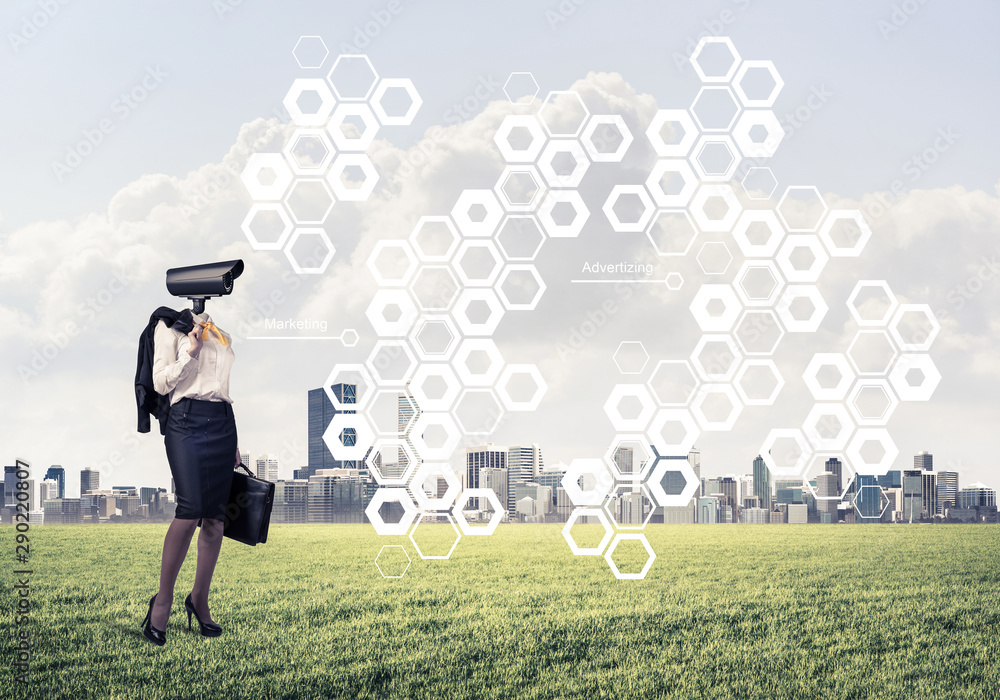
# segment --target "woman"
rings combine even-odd
[[[206,312],[191,315],[195,326],[188,335],[173,329],[160,320],[154,330],[153,385],[158,393],[171,396],[164,439],[167,457],[174,482],[177,509],[164,540],[158,593],[151,599],[142,630],[147,639],[161,647],[166,641],[165,631],[174,594],[174,586],[195,529],[200,524],[196,572],[192,590],[184,601],[190,630],[192,614],[197,618],[201,635],[211,637],[221,635],[221,628],[213,622],[208,605],[209,588],[223,538],[223,520],[230,493],[234,465],[239,463],[237,432],[229,394],[229,377],[234,357],[230,335],[216,327]]]

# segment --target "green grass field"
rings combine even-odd
[[[616,581],[601,557],[573,557],[555,525],[502,525],[493,537],[464,537],[449,561],[420,561],[406,538],[379,538],[368,525],[274,525],[267,544],[252,548],[225,541],[211,598],[214,619],[225,628],[222,638],[208,639],[187,631],[182,602],[194,578],[194,543],[179,580],[165,648],[143,640],[138,626],[156,586],[164,525],[38,526],[31,531],[33,661],[30,688],[15,687],[11,663],[4,663],[3,697],[56,698],[657,698],[662,697],[763,698],[1000,698],[1000,527],[985,526],[649,526],[645,531],[658,556],[645,581]],[[381,545],[405,543],[414,563],[402,579],[383,579],[372,562]],[[4,566],[3,606],[14,609],[12,565]],[[12,613],[3,613],[3,645],[8,654],[13,636]],[[13,562],[13,527],[1,529]]]

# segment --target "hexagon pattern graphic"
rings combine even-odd
[[[699,483],[686,458],[702,431],[731,430],[747,406],[773,406],[787,383],[773,359],[786,334],[817,332],[830,309],[818,283],[826,266],[861,255],[873,232],[861,211],[830,208],[816,186],[781,183],[765,162],[782,146],[786,131],[771,108],[785,84],[771,61],[743,59],[729,37],[702,37],[689,59],[702,85],[686,107],[659,108],[648,123],[633,127],[627,114],[592,114],[586,95],[570,90],[543,90],[530,72],[512,72],[502,87],[508,112],[491,138],[502,165],[495,180],[460,192],[449,209],[417,217],[411,231],[376,242],[366,261],[377,288],[365,312],[376,341],[361,369],[371,394],[353,397],[358,412],[341,413],[323,437],[340,458],[361,460],[380,476],[366,515],[380,535],[407,535],[421,560],[448,559],[465,536],[490,536],[508,515],[508,506],[485,484],[465,484],[448,463],[465,435],[489,436],[507,412],[536,410],[548,391],[544,375],[535,364],[510,364],[491,336],[508,316],[530,313],[545,306],[547,283],[534,263],[544,248],[576,245],[548,240],[580,237],[585,227],[619,238],[638,236],[661,263],[691,257],[695,288],[688,306],[701,335],[688,353],[666,358],[636,339],[623,339],[609,361],[622,375],[602,406],[617,439],[604,456],[575,458],[560,483],[573,507],[562,530],[572,555],[601,556],[616,579],[643,579],[657,557],[642,531],[657,507],[687,506]],[[282,250],[297,274],[326,274],[336,254],[323,223],[334,204],[371,199],[383,175],[366,153],[381,128],[412,124],[423,102],[410,79],[382,77],[364,54],[330,57],[321,37],[303,36],[292,53],[302,73],[283,99],[296,129],[280,153],[252,153],[240,177],[254,201],[241,227],[253,250]],[[942,379],[928,352],[941,327],[928,305],[898,302],[885,280],[861,280],[846,300],[854,341],[813,356],[800,378],[816,402],[798,425],[773,428],[762,440],[761,453],[774,478],[808,480],[807,464],[840,453],[849,474],[884,474],[897,452],[886,425],[900,401],[927,401]],[[646,175],[609,185],[593,208],[580,196],[592,173],[618,167],[643,137],[654,158]],[[412,408],[410,421],[386,428],[374,413],[395,395]],[[692,276],[665,270],[665,293],[677,293]],[[616,555],[629,549],[646,563],[625,571]],[[329,198],[319,209],[298,203],[312,190]],[[445,533],[446,546],[426,551],[426,536]],[[404,548],[399,547],[397,577],[411,564]],[[599,536],[582,541],[589,527]]]

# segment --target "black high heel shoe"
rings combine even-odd
[[[141,625],[143,636],[151,642],[159,646],[165,645],[166,641],[166,637],[165,630],[161,631],[152,626],[151,619],[151,613],[156,598],[156,594],[150,599],[148,611]]]
[[[191,630],[191,618],[193,614],[198,623],[200,634],[206,637],[219,637],[223,631],[219,625],[212,623],[203,623],[197,613],[192,603],[190,594],[189,593],[184,602],[185,607],[188,617],[188,629]]]

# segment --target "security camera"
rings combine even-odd
[[[235,279],[241,275],[244,269],[243,260],[232,260],[170,269],[166,272],[166,285],[169,292],[175,296],[188,298],[193,300],[193,313],[203,313],[206,298],[227,295],[232,292]]]

